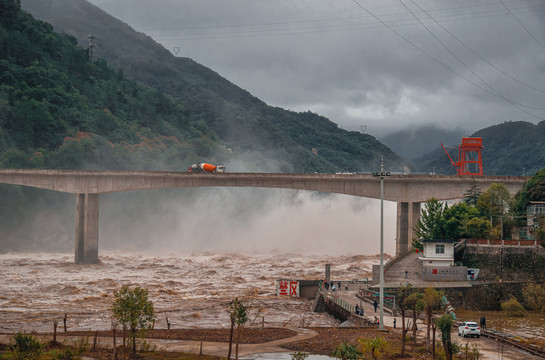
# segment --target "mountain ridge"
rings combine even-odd
[[[96,57],[103,57],[113,65],[122,68],[126,76],[169,94],[179,100],[191,110],[191,114],[195,121],[203,120],[226,146],[240,152],[259,153],[267,159],[284,158],[290,165],[279,170],[284,171],[306,171],[333,172],[337,171],[368,172],[376,169],[382,157],[386,166],[392,170],[401,171],[408,170],[406,161],[372,136],[342,129],[325,117],[309,112],[298,113],[270,106],[243,89],[233,84],[216,72],[186,57],[177,57],[146,35],[135,31],[131,27],[84,0],[55,0],[46,3],[34,0],[23,0],[22,7],[40,19],[50,22],[59,31],[70,33],[83,45],[91,33],[97,37]],[[305,145],[297,146],[302,138]]]
[[[482,155],[483,159],[483,169],[485,175],[532,175],[545,167],[545,143],[543,139],[545,135],[545,120],[535,124],[523,121],[510,121],[497,124],[477,131],[467,137],[481,137],[483,141]],[[443,174],[456,174],[455,168],[451,166],[450,161],[442,148],[439,145],[436,149],[420,157],[413,162],[415,171]],[[458,158],[457,147],[448,150],[454,162]]]

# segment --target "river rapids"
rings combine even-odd
[[[0,254],[0,332],[27,331],[52,332],[54,319],[59,321],[59,330],[62,331],[63,319],[66,313],[68,330],[107,330],[111,328],[112,320],[111,306],[114,300],[114,292],[124,285],[137,286],[147,289],[156,313],[156,328],[167,328],[167,318],[173,328],[218,328],[230,326],[227,310],[229,302],[238,296],[249,309],[249,319],[253,325],[280,326],[290,323],[295,326],[328,326],[337,324],[330,316],[311,312],[312,300],[276,296],[276,279],[316,280],[325,278],[325,264],[331,264],[331,280],[365,279],[371,276],[372,264],[378,264],[378,256],[355,255],[351,256],[304,255],[292,253],[262,254],[250,254],[209,253],[154,255],[144,253],[104,251],[99,254],[101,264],[91,265],[74,264],[74,254],[34,252]]]

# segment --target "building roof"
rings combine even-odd
[[[455,242],[454,240],[450,239],[421,239],[419,240],[423,243],[451,243]]]
[[[455,258],[451,257],[418,257],[419,260],[423,261],[427,261],[444,262],[453,262]]]

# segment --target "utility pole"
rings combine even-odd
[[[89,41],[89,59],[92,64],[93,62],[93,54],[95,46],[93,42],[93,40],[97,37],[92,34],[90,34],[88,35]]]
[[[384,212],[383,208],[384,196],[384,177],[390,176],[390,172],[385,172],[383,164],[383,159],[381,159],[381,168],[380,172],[375,172],[371,174],[375,177],[380,177],[380,192],[381,196],[380,215],[380,273],[379,296],[379,304],[380,308],[379,317],[379,330],[384,330],[383,316],[384,296],[384,268],[383,241],[383,222]]]

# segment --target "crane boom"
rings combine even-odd
[[[481,150],[483,147],[482,142],[482,138],[478,137],[464,137],[458,148],[458,157],[460,159],[456,162],[452,159],[445,146],[441,142],[441,145],[447,154],[451,162],[451,165],[456,168],[457,175],[483,175],[482,154]]]
[[[441,145],[449,158],[451,162],[451,165],[455,167],[456,167],[456,164],[452,159],[445,146],[441,143]]]

